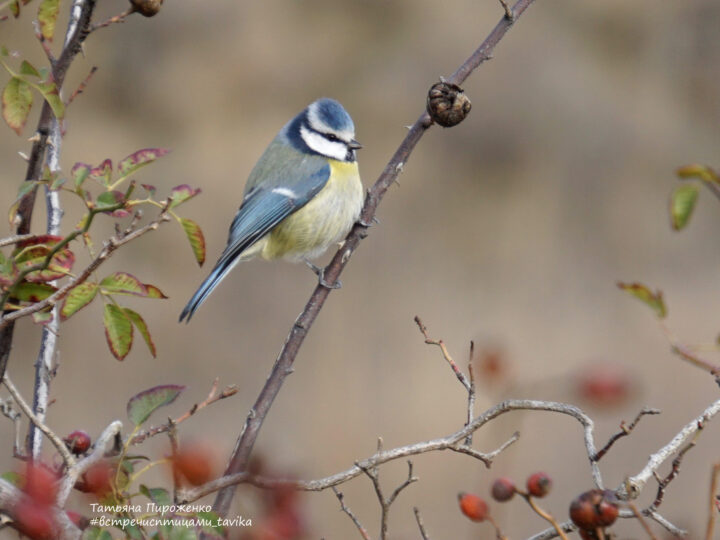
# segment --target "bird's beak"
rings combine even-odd
[[[354,139],[350,141],[350,142],[348,145],[350,149],[355,150],[362,149],[363,147],[363,145]]]

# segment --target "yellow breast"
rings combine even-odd
[[[292,260],[311,259],[320,255],[331,245],[343,239],[359,216],[362,207],[364,196],[357,163],[352,163],[329,160],[331,172],[327,183],[321,191],[301,209],[286,218],[269,234],[261,254],[264,259],[286,258]]]

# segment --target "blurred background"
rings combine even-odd
[[[620,441],[601,463],[608,487],[641,470],[648,457],[719,396],[712,378],[674,357],[650,310],[615,287],[616,281],[640,281],[665,292],[671,330],[688,344],[712,342],[720,329],[719,202],[703,191],[689,227],[681,233],[671,231],[667,209],[676,167],[693,162],[720,165],[720,4],[713,0],[678,2],[537,0],[464,87],[474,106],[466,121],[453,129],[429,129],[380,207],[379,219],[342,276],[343,288],[331,294],[263,428],[255,449],[264,472],[313,479],[334,473],[373,453],[379,435],[387,448],[447,435],[463,426],[467,396],[436,348],[425,345],[412,317],[420,315],[433,338],[442,338],[462,368],[472,339],[479,355],[499,369],[478,369],[478,412],[508,397],[576,402],[595,418],[599,446],[643,406],[659,407],[663,415],[644,419],[633,435]],[[202,188],[203,193],[179,211],[200,224],[206,236],[210,267],[222,249],[248,173],[268,142],[286,121],[320,95],[339,99],[355,119],[363,180],[370,187],[424,106],[426,91],[439,76],[451,74],[481,42],[504,13],[496,0],[457,0],[451,4],[426,0],[168,2],[153,20],[136,16],[93,34],[69,74],[67,88],[75,88],[93,65],[100,69],[68,111],[61,164],[66,174],[76,161],[98,164],[107,156],[116,161],[143,147],[167,147],[173,153],[136,174],[138,181],[156,185],[160,195],[182,182]],[[176,323],[179,312],[209,269],[198,269],[180,226],[173,222],[116,253],[100,274],[124,269],[165,291],[166,302],[129,298],[126,304],[144,314],[160,353],[154,360],[140,340],[122,364],[108,353],[101,322],[101,306],[95,303],[61,326],[59,367],[48,423],[60,434],[83,428],[94,437],[114,418],[124,419],[127,399],[150,386],[172,382],[189,386],[179,401],[153,418],[158,423],[204,399],[215,377],[240,391],[181,425],[180,440],[210,444],[220,470],[291,326],[315,286],[315,276],[300,264],[252,262],[237,267],[186,327]],[[418,506],[432,538],[493,538],[490,525],[471,523],[458,511],[456,493],[467,490],[485,496],[497,475],[511,475],[520,485],[531,472],[546,471],[555,483],[543,506],[563,520],[572,497],[592,486],[579,423],[562,416],[538,412],[507,414],[476,433],[475,448],[489,452],[519,429],[521,440],[499,457],[490,471],[468,456],[438,452],[413,459],[420,481],[401,493],[390,514],[391,539],[419,539],[411,507]],[[705,526],[711,463],[717,460],[720,426],[711,423],[666,494],[661,513],[697,538]],[[300,538],[350,539],[360,537],[330,490],[299,497]],[[36,105],[22,137],[0,128],[0,201],[10,206],[26,168],[17,151],[27,151],[39,110]],[[25,320],[18,327],[9,372],[29,397],[40,328]],[[491,500],[491,510],[506,535],[520,539],[547,526],[520,500],[501,505]],[[1,23],[2,44],[42,66],[42,52],[30,33],[36,2],[18,19]],[[341,487],[348,505],[376,538],[380,511],[369,479],[360,477]],[[234,529],[231,536],[260,535],[267,511],[257,490],[243,486],[230,513],[254,520],[253,530]],[[608,404],[578,381],[607,375],[620,388]],[[0,418],[1,470],[16,467],[10,456],[11,423]],[[380,477],[388,493],[406,477],[405,462],[384,466]],[[98,5],[97,21],[125,10],[125,2],[108,0]],[[621,539],[644,536],[636,521],[617,526]],[[160,436],[142,449],[153,456],[168,452],[168,441]],[[77,202],[68,196],[65,233],[78,221]],[[98,245],[113,227],[106,218],[93,236]],[[651,503],[657,486],[650,482],[639,504]],[[42,210],[35,213],[35,230],[45,229]],[[77,497],[73,507],[87,513],[87,500]],[[64,32],[67,1],[57,27]],[[147,481],[168,481],[167,470]],[[4,219],[0,235],[10,234]]]

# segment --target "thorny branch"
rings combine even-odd
[[[329,294],[331,289],[320,284],[315,289],[302,312],[293,325],[280,353],[264,386],[243,425],[225,473],[231,475],[243,471],[247,468],[253,447],[267,414],[285,379],[292,371],[292,366],[305,338]],[[346,238],[343,244],[324,271],[325,281],[330,284],[336,283],[341,273],[361,241],[368,233],[368,227],[373,221],[378,206],[390,186],[394,183],[415,147],[432,122],[427,112],[423,112],[413,125],[373,186],[368,192],[360,218]],[[470,57],[447,79],[448,83],[461,85],[480,64],[491,58],[493,50],[514,23],[535,0],[518,0]],[[227,515],[234,493],[234,488],[229,487],[218,493],[212,509],[221,515]]]

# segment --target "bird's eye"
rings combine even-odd
[[[335,135],[331,133],[329,133],[325,135],[327,139],[333,142],[338,142],[340,139]]]

